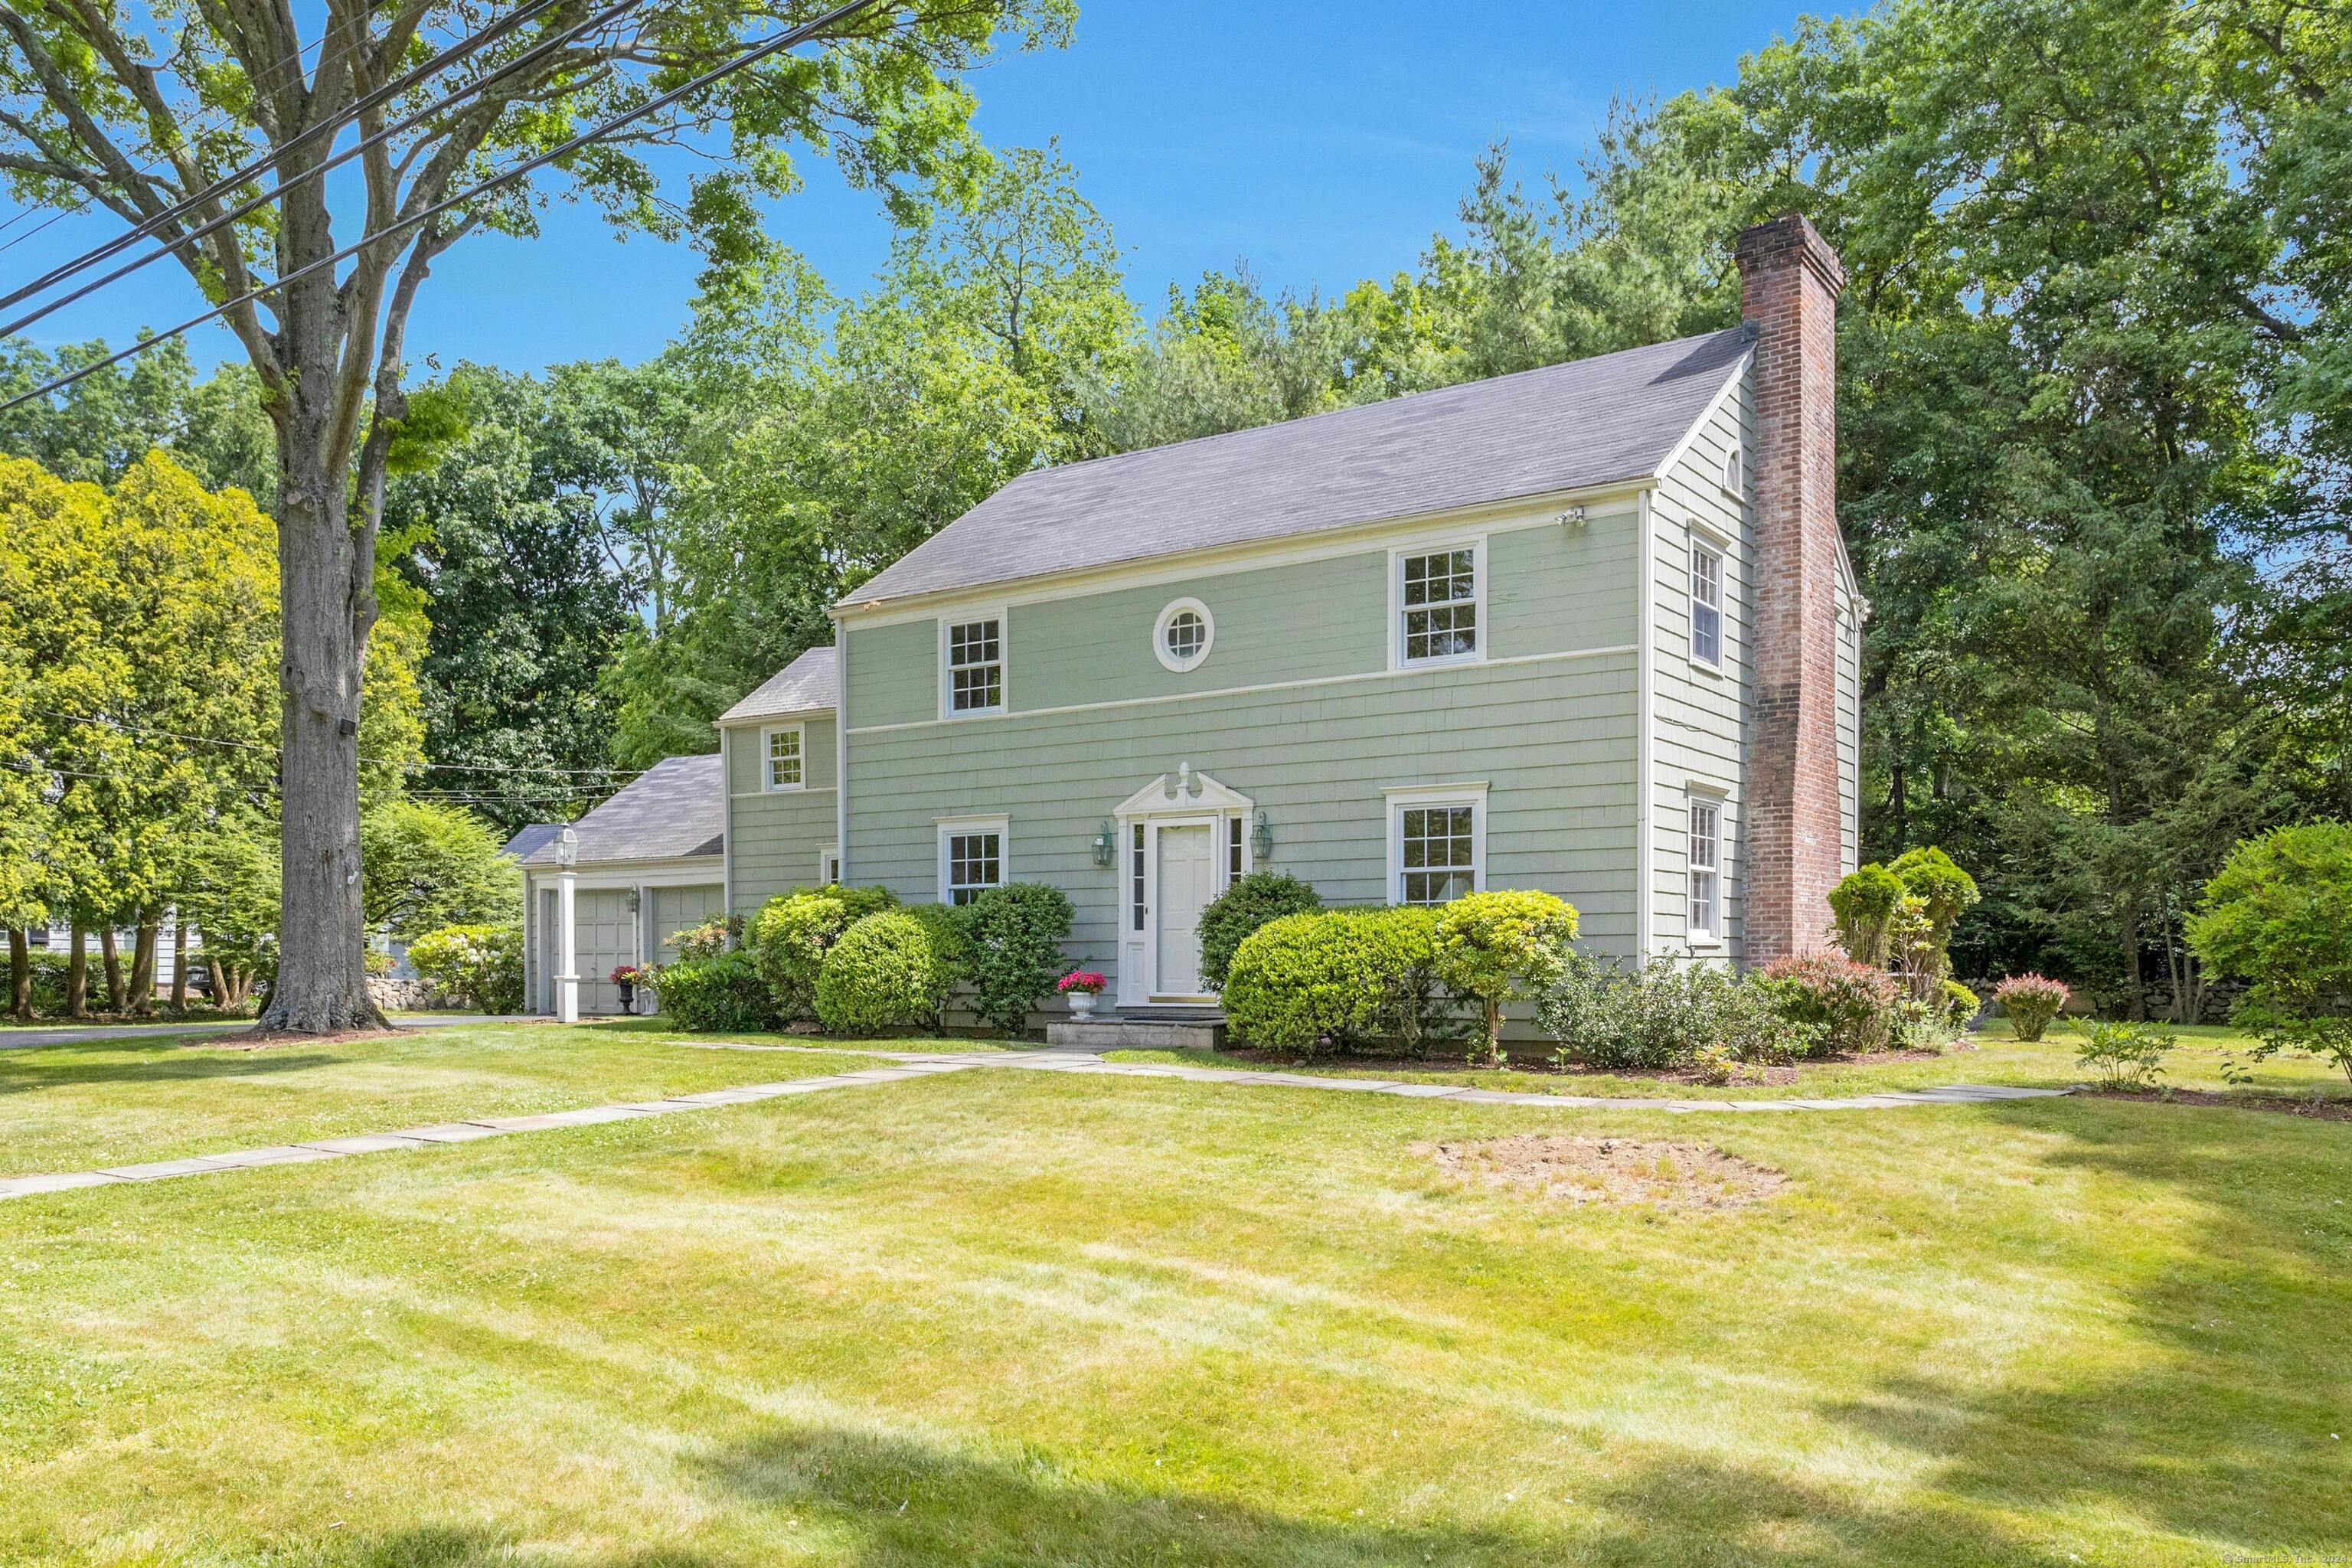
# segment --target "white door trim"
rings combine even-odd
[[[1213,864],[1226,865],[1231,821],[1241,822],[1242,874],[1254,870],[1255,801],[1188,767],[1159,777],[1129,797],[1116,809],[1118,942],[1118,1006],[1143,1006],[1164,1002],[1192,1004],[1212,1002],[1214,995],[1205,993],[1177,997],[1160,994],[1158,974],[1159,848],[1157,838],[1159,826],[1208,826]],[[1142,829],[1143,912],[1139,930],[1135,916],[1135,834]]]

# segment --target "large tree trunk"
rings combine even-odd
[[[12,927],[8,932],[11,975],[10,1009],[13,1016],[21,1021],[29,1021],[32,1016],[32,995],[30,947],[26,930]]]
[[[188,996],[188,963],[187,921],[184,913],[176,908],[173,912],[173,951],[174,963],[171,994],[171,1005],[175,1014],[185,1014]]]
[[[72,923],[66,985],[66,1013],[68,1017],[79,1019],[88,1017],[88,932],[80,919],[77,916]]]
[[[349,517],[342,464],[329,473],[318,458],[320,434],[299,410],[279,425],[282,746],[281,863],[283,888],[277,976],[258,1029],[324,1034],[389,1026],[366,989],[358,824],[357,742],[366,639],[374,617],[372,550],[363,560]],[[289,396],[309,405],[308,389],[297,387]]]
[[[131,1010],[134,1016],[143,1017],[152,1016],[159,942],[160,915],[152,910],[142,910],[137,916],[132,963],[130,981]]]
[[[100,946],[108,994],[109,1013],[119,1015],[125,1009],[125,993],[123,976],[115,940],[115,931],[110,920],[99,927]]]

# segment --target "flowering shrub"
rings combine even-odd
[[[524,997],[522,932],[519,925],[463,925],[440,928],[419,936],[410,946],[407,957],[419,974],[439,991],[462,998],[468,1005],[491,1015],[520,1012]]]
[[[665,945],[677,949],[681,961],[713,957],[730,950],[730,942],[742,932],[742,922],[740,917],[713,917],[699,926],[678,931],[665,940]]]
[[[1827,1050],[1837,1052],[1864,1052],[1883,1047],[1895,1026],[1902,990],[1893,974],[1840,956],[1820,953],[1784,957],[1766,965],[1755,977],[1783,1017],[1795,1025],[1820,1029]]]
[[[1106,977],[1098,972],[1075,970],[1064,975],[1057,984],[1057,990],[1064,994],[1077,993],[1097,996],[1107,986]]]
[[[2050,1022],[2065,1007],[2070,996],[2069,989],[2061,982],[2034,973],[2007,977],[1993,990],[1992,998],[2009,1018],[2017,1038],[2029,1043],[2040,1041]]]

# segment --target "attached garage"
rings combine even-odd
[[[666,940],[718,914],[723,909],[723,810],[717,755],[667,759],[570,826],[572,863],[564,865],[563,825],[533,825],[509,845],[525,869],[526,994],[535,1013],[559,1015],[561,982],[567,973],[577,977],[577,1008],[582,1016],[621,1014],[621,994],[609,977],[616,967],[657,964],[676,958]],[[572,905],[572,948],[568,966],[563,950],[562,910],[567,884]],[[643,989],[635,996],[636,1012],[653,1012],[653,998]]]

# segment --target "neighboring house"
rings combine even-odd
[[[183,948],[177,929],[177,910],[166,909],[158,931],[153,992],[161,996],[170,994]],[[64,921],[53,920],[47,925],[27,928],[28,948],[33,952],[52,953],[61,958],[70,954],[71,926]],[[184,950],[189,968],[189,989],[194,993],[210,994],[210,970],[205,959],[201,930],[191,923],[185,934]],[[103,994],[103,973],[99,931],[86,932],[85,948],[92,992]],[[113,932],[120,967],[127,979],[133,962],[137,939],[136,927],[124,927]]]
[[[579,1010],[585,1015],[619,1013],[619,992],[608,978],[615,966],[657,963],[674,956],[663,945],[677,931],[700,925],[723,909],[725,803],[720,791],[718,755],[667,758],[569,826],[577,849],[569,873],[573,888],[573,962],[567,971],[561,951],[562,836],[565,825],[534,823],[508,844],[523,867],[526,1004],[533,1013],[557,1012],[557,979],[567,973],[577,974]],[[640,992],[639,1011],[652,1011],[651,999]]]
[[[906,900],[960,902],[1001,881],[1044,880],[1066,891],[1078,911],[1069,957],[1109,971],[1121,1011],[1202,1005],[1197,915],[1232,879],[1263,865],[1306,878],[1332,903],[1437,902],[1479,888],[1542,888],[1570,900],[1593,948],[1754,963],[1822,943],[1828,890],[1857,857],[1860,595],[1834,520],[1834,308],[1843,269],[1809,223],[1793,216],[1747,232],[1739,242],[1744,327],[1259,428],[1023,475],[835,606],[835,647],[808,653],[720,719],[725,906],[738,913],[821,879],[887,885]]]

